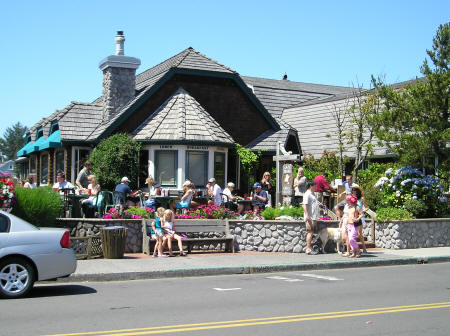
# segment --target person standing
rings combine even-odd
[[[81,169],[77,176],[75,184],[84,192],[88,189],[89,182],[88,177],[93,174],[92,173],[91,171],[93,166],[91,161],[86,161],[83,169]]]
[[[321,204],[324,204],[324,192],[330,192],[328,193],[334,192],[337,190],[331,186],[327,180],[328,176],[327,172],[322,174],[315,177],[314,181],[316,184],[316,196],[318,200]]]
[[[312,249],[311,248],[311,244],[312,236],[316,229],[317,222],[316,222],[319,217],[319,203],[316,196],[315,197],[316,183],[313,181],[309,181],[307,184],[307,190],[303,196],[303,206],[305,222],[307,232],[306,241],[306,254],[311,254]]]
[[[307,189],[307,180],[305,176],[304,175],[304,169],[301,167],[299,167],[296,178],[294,180],[294,205],[299,207],[301,203],[302,204],[303,200],[303,196]]]
[[[216,183],[216,179],[214,178],[210,178],[208,183],[206,187],[207,188],[208,196],[213,198],[207,203],[211,204],[212,203],[216,205],[220,205],[222,203],[222,199],[221,195],[222,191],[221,187]]]
[[[272,185],[270,179],[271,177],[270,172],[265,172],[263,175],[261,182],[261,184],[262,190],[266,191],[268,200],[266,205],[270,207],[271,205],[271,194]]]

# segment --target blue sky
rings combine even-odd
[[[288,80],[332,85],[349,86],[358,81],[368,87],[371,74],[384,76],[389,83],[412,79],[421,74],[419,70],[439,25],[450,20],[450,1],[283,1],[245,0],[211,1],[99,1],[8,1],[3,3],[0,15],[1,38],[0,59],[1,66],[0,87],[1,137],[7,128],[18,121],[31,128],[40,119],[66,106],[72,101],[90,102],[101,95],[102,74],[98,67],[99,60],[115,52],[114,39],[117,30],[125,30],[125,55],[141,58],[139,73],[165,60],[190,46],[243,75],[279,79],[287,72]]]

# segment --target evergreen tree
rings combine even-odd
[[[20,150],[25,144],[25,135],[28,130],[26,126],[21,125],[18,121],[17,123],[10,127],[8,127],[4,133],[3,138],[0,138],[0,150],[6,158],[8,160],[13,160],[17,158],[16,154],[18,150]]]
[[[449,56],[450,22],[439,26],[436,35],[433,39],[432,50],[426,50],[432,63],[431,66],[426,58],[420,70],[425,77],[398,90],[384,84],[381,80],[372,79],[378,94],[384,102],[384,107],[381,112],[373,115],[372,123],[374,124],[377,138],[386,144],[390,150],[398,154],[401,162],[413,165],[423,164],[422,162],[443,172],[448,172],[450,167],[449,162],[449,146],[450,141],[449,118],[449,101],[450,79],[448,71]]]

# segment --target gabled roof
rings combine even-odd
[[[189,48],[159,64],[151,68],[136,76],[136,90],[140,90],[145,87],[153,85],[172,68],[189,69],[218,72],[235,73],[235,71],[217,62],[193,49],[191,46]]]
[[[286,80],[279,80],[259,78],[254,77],[240,76],[248,86],[252,88],[253,92],[269,112],[275,117],[280,117],[284,109],[312,99],[325,98],[336,94],[340,94],[350,92],[352,88],[326,85],[297,82]]]
[[[182,88],[180,88],[170,97],[153,113],[131,134],[134,139],[143,142],[163,142],[168,143],[172,142],[181,143],[218,143],[230,145],[234,143],[233,139],[189,93]]]
[[[103,110],[101,105],[76,102],[73,102],[64,109],[60,111],[60,115],[58,117],[58,123],[62,141],[85,141],[93,131],[102,121],[102,112]]]

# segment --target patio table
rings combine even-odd
[[[81,203],[82,200],[89,198],[89,194],[69,194],[65,196],[72,201],[72,218],[82,218]]]

